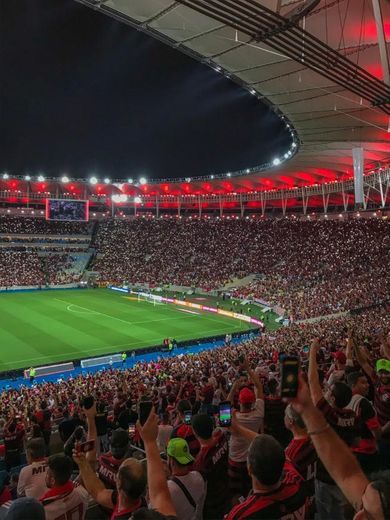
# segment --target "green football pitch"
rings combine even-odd
[[[93,290],[69,290],[37,291],[21,293],[0,293],[0,371],[57,363],[62,361],[79,359],[161,344],[164,338],[170,337],[180,341],[236,332],[249,329],[250,325],[235,319],[191,309],[165,304],[155,305],[125,294],[104,289]]]

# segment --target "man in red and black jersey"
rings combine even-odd
[[[303,420],[297,412],[292,407],[290,403],[286,408],[285,413],[285,422],[286,428],[292,432],[293,438],[285,450],[286,457],[294,466],[305,481],[305,486],[307,494],[309,500],[306,518],[314,518],[314,512],[315,480],[317,469],[318,457],[310,438]]]
[[[322,411],[325,418],[332,427],[348,446],[352,446],[359,435],[359,420],[356,413],[348,407],[352,395],[351,389],[345,383],[339,382],[335,382],[330,389],[326,399],[324,397],[319,378],[317,363],[317,354],[321,344],[318,340],[314,340],[310,348],[309,359],[308,377],[312,401],[317,408]],[[344,514],[343,510],[346,503],[344,496],[320,460],[318,462],[315,485],[316,505],[319,520],[331,518],[335,520],[344,520]]]
[[[203,516],[205,519],[222,518],[226,512],[229,499],[229,487],[227,486],[228,470],[228,453],[229,449],[227,433],[221,430],[213,431],[213,421],[211,417],[205,414],[193,416],[192,423],[193,430],[200,443],[200,450],[194,464],[194,469],[200,472],[207,482],[207,492],[203,510]]]
[[[237,432],[252,439],[248,454],[248,470],[252,480],[252,491],[248,498],[233,508],[225,518],[229,520],[254,519],[262,520],[275,519],[305,518],[307,498],[302,478],[291,463],[287,461],[282,446],[272,437],[265,434],[258,435],[238,425],[233,425]]]
[[[191,411],[192,407],[190,402],[186,400],[180,400],[177,405],[178,424],[174,427],[170,437],[171,439],[179,437],[185,439],[189,447],[191,455],[194,457],[196,457],[199,451],[200,447],[199,441],[194,434],[191,424],[185,424],[184,419],[184,413],[187,411]]]
[[[348,382],[351,388],[353,395],[348,407],[355,411],[360,420],[359,443],[352,448],[363,470],[367,474],[371,473],[379,469],[378,445],[377,442],[381,434],[381,429],[375,409],[369,400],[365,397],[368,392],[369,386],[367,378],[362,372],[353,372],[348,375]]]
[[[126,459],[129,443],[128,433],[123,430],[115,430],[112,435],[110,446],[111,450],[107,453],[100,455],[98,462],[98,467],[97,471],[100,479],[104,484],[107,489],[116,489],[116,479],[119,468],[124,460]]]
[[[360,365],[374,386],[374,408],[376,412],[379,424],[381,428],[381,437],[378,443],[380,458],[381,469],[390,469],[390,359],[379,359],[376,363],[376,372],[371,365],[362,349],[355,349],[356,357]],[[390,340],[384,340],[383,348],[387,349],[387,344]]]
[[[23,424],[16,417],[12,416],[5,425],[3,434],[4,438],[5,457],[6,468],[8,472],[12,467],[20,465],[20,456],[23,451],[23,442],[25,435],[25,430]]]
[[[48,407],[47,403],[44,399],[40,404],[40,408],[35,414],[35,418],[41,430],[41,434],[44,439],[47,451],[50,443],[52,424],[52,412]]]

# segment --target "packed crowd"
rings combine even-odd
[[[21,454],[26,445],[28,464],[9,482],[4,480],[0,500],[6,513],[36,511],[34,518],[53,520],[61,517],[83,519],[88,508],[88,518],[121,520],[130,518],[227,519],[290,519],[294,518],[349,519],[358,511],[356,518],[384,520],[390,517],[390,306],[377,309],[314,323],[294,324],[235,345],[228,345],[194,355],[169,356],[152,362],[140,362],[131,369],[111,369],[54,383],[44,383],[6,391],[0,395],[2,405],[0,422],[4,443],[6,469],[10,471],[21,463]],[[282,376],[280,366],[287,355],[300,359],[301,370],[298,394],[287,403],[281,396]],[[220,403],[233,407],[232,426],[224,428],[217,422]],[[57,439],[61,441],[60,454],[48,456]],[[142,410],[150,405],[154,407],[144,424]]]
[[[248,220],[190,221],[146,221],[141,219],[130,222],[112,220],[101,223],[98,230],[96,244],[98,255],[94,268],[101,273],[102,279],[120,283],[125,280],[131,283],[170,284],[201,287],[207,290],[217,288],[229,281],[255,273],[262,274],[262,279],[237,291],[237,295],[256,297],[285,309],[287,315],[296,320],[335,313],[379,302],[388,298],[390,293],[390,280],[388,273],[390,266],[390,223],[379,219],[339,221]]]
[[[214,290],[227,283],[250,274],[259,275],[252,283],[236,290],[235,296],[256,298],[283,309],[286,315],[294,321],[332,314],[385,301],[390,295],[390,279],[388,275],[390,264],[390,222],[380,219],[358,219],[343,221],[249,220],[216,220],[212,221],[156,220],[137,219],[128,221],[110,219],[98,224],[94,245],[97,253],[93,269],[100,273],[101,280],[119,283],[127,282],[152,285],[170,284]],[[17,233],[83,234],[90,230],[87,224],[48,222],[42,219],[0,217],[0,233],[10,232]],[[7,280],[9,263],[3,263],[2,285],[9,285],[17,278],[19,285],[39,284],[41,274],[36,268],[38,249],[34,246],[29,260],[27,248],[12,256],[18,274]],[[55,276],[53,263],[49,276],[53,283],[69,283],[63,269]]]
[[[66,235],[88,235],[91,231],[91,224],[82,222],[66,222],[48,221],[43,218],[21,217],[16,217],[4,215],[0,215],[0,234],[31,234]]]

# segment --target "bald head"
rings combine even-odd
[[[123,461],[118,471],[117,482],[118,491],[122,491],[128,499],[132,501],[138,499],[145,491],[147,481],[146,474],[146,467],[140,462],[133,458],[128,458]]]

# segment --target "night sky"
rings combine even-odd
[[[92,174],[102,177],[121,178],[145,176],[151,178],[190,176],[227,172],[263,163],[286,151],[290,142],[276,116],[252,96],[207,67],[147,36],[71,0],[0,0],[0,171],[18,174],[68,175],[74,177],[86,177]]]

